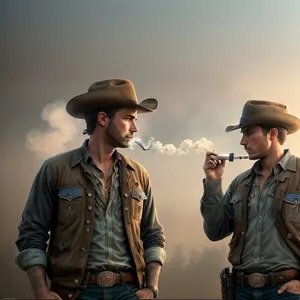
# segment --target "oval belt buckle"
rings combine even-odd
[[[249,275],[249,285],[254,288],[260,288],[264,286],[265,284],[265,279],[263,274],[261,273],[253,273]]]
[[[112,287],[115,283],[116,277],[115,273],[114,273],[110,271],[103,271],[97,275],[97,284],[102,287]]]

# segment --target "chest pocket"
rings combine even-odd
[[[234,218],[237,218],[239,214],[239,213],[241,210],[241,206],[242,202],[241,200],[243,199],[242,194],[236,194],[234,195],[233,195],[231,199],[229,201],[230,204],[232,205],[234,214]]]
[[[141,220],[142,216],[143,208],[143,204],[144,200],[147,200],[147,198],[145,194],[142,190],[131,189],[130,192],[131,197],[132,201],[132,207],[131,205],[132,211],[132,217],[137,220]]]
[[[300,223],[300,193],[287,193],[284,198],[283,201],[283,214],[284,218],[288,221],[295,221]]]
[[[58,192],[58,197],[59,201],[58,208],[58,217],[63,220],[66,218],[69,220],[73,220],[75,218],[79,217],[79,214],[80,208],[83,204],[83,194],[80,187],[61,187]]]

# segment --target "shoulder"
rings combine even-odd
[[[236,176],[234,180],[233,180],[231,185],[235,186],[239,184],[243,183],[243,181],[249,177],[250,177],[252,170],[251,168],[243,172],[237,176]]]
[[[55,155],[48,158],[44,161],[43,166],[47,167],[51,167],[62,166],[70,165],[71,163],[77,155],[80,155],[81,149],[82,148],[77,148],[69,151],[63,152]]]

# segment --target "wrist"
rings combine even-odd
[[[46,296],[48,296],[49,290],[49,288],[47,287],[42,287],[37,290],[34,290],[33,293],[35,298],[38,299],[42,299]]]
[[[158,288],[148,284],[144,287],[149,289],[153,292],[154,298],[157,298],[159,293],[159,292]]]

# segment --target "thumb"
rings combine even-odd
[[[286,282],[285,284],[280,287],[277,291],[278,294],[282,294],[283,292],[287,290],[288,286]]]

